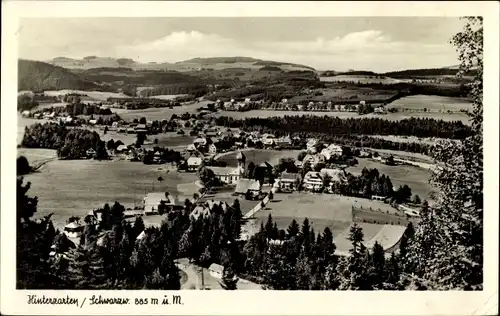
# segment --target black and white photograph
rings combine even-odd
[[[17,30],[17,90],[16,118],[10,118],[10,138],[16,138],[16,225],[12,220],[10,239],[15,241],[15,289],[20,290],[100,290],[342,291],[483,291],[485,282],[484,260],[484,212],[499,212],[485,205],[483,162],[483,107],[495,107],[499,104],[483,104],[483,16],[342,16],[114,17],[20,17]],[[32,305],[51,299],[41,294],[29,298]],[[183,304],[181,296],[174,295],[169,304]]]

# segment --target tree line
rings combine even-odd
[[[92,148],[96,153],[95,159],[107,159],[108,157],[104,141],[101,141],[98,133],[83,129],[73,128],[69,129],[56,123],[49,122],[43,124],[37,123],[30,126],[26,126],[21,146],[27,148],[37,148],[56,149],[59,159],[79,159],[87,156],[86,151]]]
[[[248,131],[257,131],[265,133],[289,134],[291,130],[295,136],[298,133],[311,133],[326,134],[338,136],[353,135],[397,135],[423,137],[433,137],[459,139],[463,139],[471,135],[471,128],[458,121],[451,122],[429,118],[411,118],[398,121],[391,121],[379,118],[351,118],[343,119],[336,117],[305,115],[300,116],[290,116],[263,118],[253,117],[240,120],[229,117],[217,117],[215,121],[217,125],[234,128],[241,128]]]

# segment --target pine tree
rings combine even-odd
[[[287,238],[289,238],[294,237],[298,235],[300,230],[299,226],[296,220],[294,218],[291,223],[287,229]]]
[[[134,240],[144,231],[145,227],[144,222],[141,216],[137,216],[134,223],[133,228],[133,235],[130,237]]]
[[[386,280],[386,271],[385,252],[382,246],[376,241],[372,249],[372,253],[371,258],[373,270],[372,271],[372,283],[379,289],[383,289],[383,284]]]
[[[17,241],[16,250],[16,269],[17,275],[16,287],[19,289],[50,289],[57,288],[61,278],[50,269],[49,254],[53,239],[50,231],[50,215],[43,218],[38,222],[32,221],[31,217],[36,213],[38,199],[35,197],[30,197],[26,194],[30,187],[30,182],[23,186],[23,178],[17,178],[17,224],[16,237]]]
[[[271,213],[269,213],[267,221],[264,228],[266,233],[266,237],[269,239],[273,239],[273,227],[274,229],[273,221]]]
[[[301,230],[301,237],[302,243],[304,250],[305,256],[309,256],[311,248],[311,234],[310,236],[311,230],[311,226],[310,226],[308,218],[306,217],[303,222],[303,224]]]
[[[455,35],[451,41],[459,53],[460,65],[460,74],[468,72],[473,66],[477,66],[476,75],[471,85],[471,95],[473,99],[473,110],[469,113],[472,123],[472,135],[459,143],[447,141],[439,142],[432,150],[438,169],[432,177],[431,182],[439,191],[438,201],[426,215],[422,216],[421,223],[415,228],[415,236],[409,248],[409,260],[416,269],[415,274],[429,289],[450,289],[481,290],[483,286],[483,129],[482,125],[483,99],[482,77],[483,73],[483,26],[481,17],[468,17],[463,31]],[[432,251],[424,254],[428,242],[427,238],[432,238]]]
[[[349,239],[351,241],[352,247],[349,251],[350,255],[347,259],[346,270],[341,272],[342,275],[341,280],[340,289],[349,290],[368,290],[372,289],[372,285],[370,281],[368,273],[367,255],[365,246],[363,244],[363,235],[362,228],[355,223],[351,226],[348,240]]]
[[[218,283],[226,290],[235,290],[237,289],[237,285],[238,279],[234,273],[233,269],[229,266],[225,266],[223,272],[222,278],[222,282]]]

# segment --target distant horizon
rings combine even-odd
[[[46,62],[58,57],[80,59],[86,56],[102,56],[132,59],[140,63],[174,63],[195,58],[203,58],[233,56],[245,56],[253,58],[306,65],[321,70],[347,71],[351,69],[378,72],[385,72],[409,69],[442,68],[458,64],[457,53],[449,41],[454,34],[461,30],[463,21],[455,17],[281,17],[272,18],[258,17],[218,18],[189,17],[179,18],[21,18],[19,33],[19,58]]]
[[[197,57],[176,61],[169,62],[167,61],[162,62],[150,61],[140,61],[125,57],[116,57],[92,55],[86,55],[88,56],[79,57],[57,56],[53,58],[42,60],[23,58],[19,57],[18,60],[25,60],[36,61],[40,62],[49,63],[59,58],[61,59],[64,58],[72,60],[76,60],[81,61],[88,57],[93,57],[106,59],[107,58],[116,60],[117,59],[130,59],[139,64],[159,64],[157,65],[166,64],[170,64],[172,65],[188,61],[194,59],[221,58],[251,58],[255,59],[264,60],[259,58],[255,58],[251,56],[219,56]],[[324,71],[347,72],[353,72],[364,71],[378,73],[380,74],[407,70],[422,69],[438,69],[454,67],[458,67],[458,65],[446,65],[435,67],[409,68],[391,69],[384,71],[376,71],[365,69],[355,69],[351,68],[345,69],[319,69],[307,64],[300,64],[283,60],[265,59],[266,61],[270,61],[288,63],[311,67],[315,69],[315,71],[326,72]],[[130,68],[125,65],[120,68]]]

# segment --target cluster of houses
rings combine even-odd
[[[300,189],[311,192],[322,192],[333,193],[335,184],[345,184],[347,181],[346,173],[344,169],[330,168],[324,168],[319,171],[310,171],[305,174],[303,180],[299,173],[293,173],[283,172],[274,185],[278,192],[289,193]]]
[[[263,104],[264,100],[253,101],[249,98],[245,98],[245,100],[243,101],[237,101],[234,99],[229,100],[231,101],[224,102],[219,99],[215,102],[215,104],[216,108],[221,109],[227,111],[244,111],[249,109],[252,105],[257,104]]]

